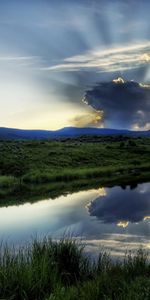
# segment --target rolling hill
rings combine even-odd
[[[89,128],[66,127],[58,130],[53,131],[43,130],[30,130],[16,129],[12,128],[0,127],[0,139],[23,139],[27,140],[38,139],[56,139],[66,137],[74,137],[86,135],[126,135],[135,137],[138,136],[150,136],[150,130],[148,131],[133,131],[121,129],[98,128],[89,127]]]

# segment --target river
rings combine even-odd
[[[90,253],[97,254],[101,247],[110,251],[113,256],[122,256],[126,249],[135,250],[142,246],[145,250],[150,251],[150,183],[143,183],[133,188],[129,186],[123,188],[118,186],[110,188],[106,188],[92,189],[62,196],[55,199],[50,199],[42,200],[32,204],[28,202],[24,204],[5,207],[0,207],[0,241],[9,245],[19,246],[30,241],[35,237],[41,238],[47,236],[57,239],[67,236],[81,240],[86,244],[86,251]]]

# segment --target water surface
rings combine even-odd
[[[137,249],[141,245],[150,252],[150,183],[145,183],[138,186],[132,190],[129,186],[124,189],[120,187],[94,189],[75,193],[59,197],[54,200],[51,199],[39,201],[33,204],[27,203],[22,205],[5,207],[0,207],[0,240],[9,244],[19,245],[27,242],[36,236],[41,237],[48,235],[56,239],[68,235],[73,237],[85,239],[87,245],[86,250],[96,254],[101,246],[110,250],[113,255],[122,255],[126,249]]]

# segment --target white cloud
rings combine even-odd
[[[134,124],[132,128],[134,130],[141,131],[150,130],[150,122],[147,122],[144,126],[140,127],[138,123]]]
[[[131,45],[126,45],[122,46],[118,45],[108,49],[100,48],[102,49],[95,49],[91,51],[86,52],[81,55],[77,55],[63,59],[61,63],[42,68],[42,70],[55,71],[62,71],[60,72],[69,71],[75,71],[93,69],[99,72],[110,72],[126,70],[143,66],[150,62],[149,54],[150,50],[150,41],[146,41],[142,43],[135,43]]]
[[[0,61],[22,61],[31,60],[35,58],[35,56],[0,56]]]

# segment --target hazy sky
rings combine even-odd
[[[97,126],[122,127],[144,129],[150,129],[150,101],[149,97],[150,69],[150,23],[149,19],[150,5],[150,0],[75,0],[17,0],[0,0],[0,126],[27,128],[54,129],[66,126]],[[119,94],[118,84],[123,87],[124,81],[112,81],[120,76],[126,81],[134,80],[137,84],[132,83],[131,91],[128,83],[124,86],[128,90]],[[95,94],[95,83],[102,84],[105,91]],[[94,91],[92,101],[82,101],[83,97],[89,96],[89,90]],[[126,120],[122,123],[122,116]],[[140,82],[146,86],[141,86]]]

